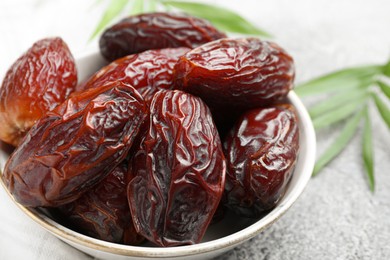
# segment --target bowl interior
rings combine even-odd
[[[259,233],[283,215],[289,207],[293,204],[304,189],[311,175],[314,166],[316,145],[314,130],[309,116],[305,108],[300,100],[294,92],[290,92],[288,99],[296,108],[300,119],[299,125],[300,133],[300,152],[296,166],[295,171],[284,196],[273,210],[258,219],[240,218],[232,213],[228,212],[222,221],[212,225],[208,229],[205,236],[200,244],[170,248],[165,248],[155,247],[150,244],[139,246],[129,246],[111,243],[88,237],[71,230],[58,222],[43,209],[35,209],[27,208],[15,202],[24,212],[41,226],[61,239],[89,253],[94,252],[104,252],[126,256],[137,257],[137,256],[150,258],[159,257],[176,257],[200,254],[215,251],[224,251],[233,247],[251,238]],[[104,60],[98,52],[94,52],[77,59],[77,63],[79,75],[79,79],[83,80],[106,64]],[[12,153],[12,148],[4,143],[0,142],[0,164],[2,171],[11,151]]]

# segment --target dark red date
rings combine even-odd
[[[129,55],[113,62],[103,68],[90,77],[87,81],[77,87],[77,91],[90,88],[94,88],[111,81],[121,81],[134,87],[144,98],[148,102],[159,89],[173,89],[173,68],[180,57],[191,49],[184,47],[179,48],[169,48],[157,50],[151,50],[140,53],[139,54]]]
[[[32,125],[48,111],[53,109],[64,101],[75,88],[77,83],[77,73],[74,59],[67,46],[61,38],[47,38],[37,42],[11,66],[7,72],[2,84],[0,91],[0,139],[14,146],[18,146],[21,140]]]
[[[225,139],[224,146],[227,163],[227,173],[225,191],[228,207],[240,215],[248,217],[258,217],[265,211],[273,208],[283,195],[294,170],[299,150],[299,139],[298,120],[292,105],[278,105],[274,107],[250,110],[243,115],[232,130]]]
[[[62,215],[72,226],[83,233],[92,237],[110,242],[132,245],[138,245],[145,239],[136,232],[133,224],[128,204],[126,191],[127,185],[132,178],[131,173],[127,173],[127,163],[123,163],[118,166],[104,179],[98,184],[84,194],[77,200],[71,203],[64,205],[59,208]]]
[[[132,169],[136,177],[130,183],[128,187],[128,199],[134,223],[138,232],[154,243],[163,246],[172,246],[198,243],[203,236],[218,206],[224,188],[226,165],[219,137],[208,108],[199,98],[180,91],[171,91],[165,90],[155,94],[151,103],[150,112],[149,127],[141,142],[139,150],[135,154],[132,160]]]
[[[130,86],[119,83],[111,83],[97,88],[88,90],[70,98],[40,119],[28,133],[18,148],[13,152],[8,160],[2,177],[6,186],[17,201],[26,206],[58,206],[74,201],[90,188],[101,180],[126,157],[141,124],[144,120],[148,113],[147,107],[139,93]]]
[[[148,13],[126,18],[105,31],[102,35],[99,42],[101,54],[108,60],[112,61],[124,56],[152,49],[158,49],[176,47],[184,47],[193,48],[207,42],[226,37],[226,35],[213,27],[208,21],[198,18],[189,16],[184,14],[164,13]]]
[[[223,108],[254,108],[268,105],[286,97],[289,91],[293,87],[294,73],[293,59],[281,48],[277,44],[261,40],[257,38],[247,38],[245,39],[223,39],[208,43],[192,50],[180,58],[178,63],[175,67],[174,75],[176,88],[201,97],[210,107]]]

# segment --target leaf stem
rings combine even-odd
[[[374,192],[375,188],[374,167],[374,154],[372,138],[372,129],[369,114],[367,106],[364,110],[365,124],[364,123],[362,152],[364,165],[368,179],[369,186],[371,191]]]

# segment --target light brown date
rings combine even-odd
[[[77,83],[77,73],[74,59],[65,42],[60,38],[47,38],[37,42],[11,66],[7,72],[2,84],[0,91],[0,139],[14,146],[18,146],[20,141],[35,122],[47,112],[53,109],[64,101],[75,88]]]

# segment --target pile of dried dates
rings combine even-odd
[[[286,96],[293,86],[294,66],[292,57],[275,43],[253,38],[231,39],[204,20],[183,14],[151,13],[126,18],[105,31],[100,38],[100,52],[110,63],[79,84],[74,59],[67,46],[60,38],[49,38],[38,41],[9,68],[0,90],[0,139],[16,147],[6,163],[2,179],[9,191],[18,202],[27,207],[45,207],[60,215],[73,229],[93,237],[111,242],[138,245],[146,240],[161,246],[175,246],[199,243],[215,215],[221,216],[220,211],[231,210],[243,217],[258,217],[273,208],[283,195],[294,170],[299,150],[298,118],[293,106],[286,102]]]

